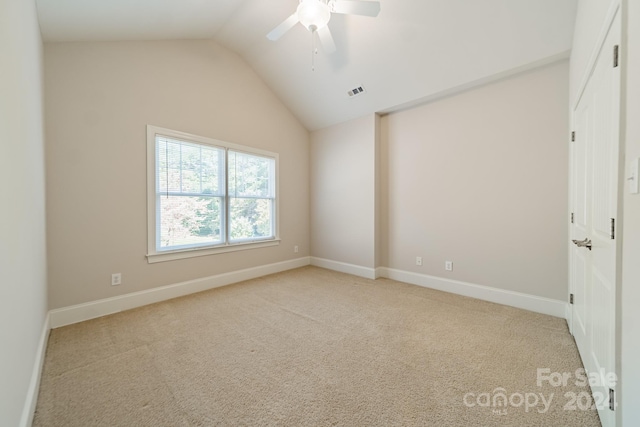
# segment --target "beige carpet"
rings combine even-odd
[[[497,426],[599,426],[596,412],[583,409],[588,388],[576,386],[573,374],[582,365],[564,320],[384,279],[373,281],[313,267],[305,267],[53,330],[50,335],[34,426]],[[541,388],[536,384],[537,367],[572,375],[566,386],[553,387],[545,380]],[[507,406],[492,406],[493,398],[502,391],[507,397]],[[571,410],[572,396],[582,397]],[[541,396],[551,403],[546,411]]]

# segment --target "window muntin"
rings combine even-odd
[[[148,126],[148,144],[149,180],[153,176],[153,182],[149,181],[149,260],[158,255],[166,256],[175,253],[189,251],[209,252],[190,255],[195,256],[253,246],[247,244],[259,242],[277,242],[276,192],[277,154],[179,132]]]

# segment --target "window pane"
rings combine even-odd
[[[274,237],[272,222],[272,207],[273,203],[271,199],[243,198],[230,198],[230,236],[231,240],[263,238]]]
[[[222,195],[224,192],[224,151],[219,149],[203,148],[202,153],[202,193],[207,194]]]
[[[181,171],[182,175],[181,184],[181,191],[188,193],[201,193],[201,165],[200,158],[202,147],[186,144],[181,144]]]
[[[158,138],[157,141],[158,165],[158,189],[162,192],[180,192],[180,144],[177,142]]]
[[[158,165],[157,170],[158,193],[189,193],[223,195],[224,155],[224,150],[219,148],[205,145],[188,143],[159,136],[156,141]]]
[[[160,250],[186,245],[202,245],[222,243],[221,205],[221,198],[215,197],[207,197],[167,196],[159,195],[160,209],[159,233],[160,239]]]
[[[229,180],[229,195],[237,197],[258,197],[267,198],[274,197],[275,193],[274,176],[274,167],[275,163],[274,159],[229,150],[228,154]]]

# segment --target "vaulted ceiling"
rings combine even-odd
[[[329,24],[338,50],[329,56],[319,46],[317,55],[312,55],[312,36],[302,25],[297,25],[276,42],[268,41],[265,35],[296,10],[298,0],[36,0],[44,42],[65,41],[199,39],[213,39],[242,56],[310,131],[375,112],[389,111],[514,71],[567,56],[571,45],[577,0],[380,0],[381,11],[377,18],[333,14]],[[362,85],[366,92],[356,97],[348,97],[348,90]]]

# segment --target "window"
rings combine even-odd
[[[278,155],[247,147],[147,125],[148,185],[148,262],[156,262],[278,244],[276,183]]]

